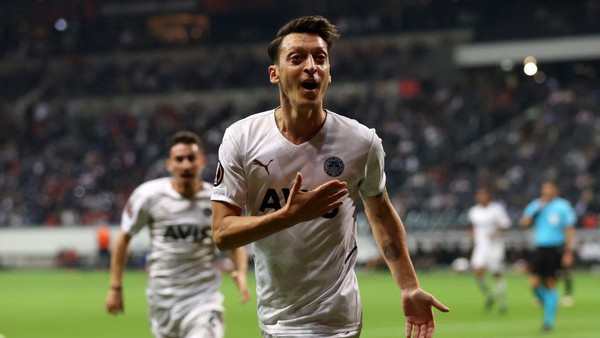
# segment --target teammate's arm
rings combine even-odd
[[[468,232],[470,248],[474,248],[475,246],[475,226],[473,222],[469,222],[468,225]]]
[[[494,212],[495,218],[495,226],[493,230],[490,235],[490,237],[495,238],[502,236],[511,230],[512,222],[505,208],[498,205]]]
[[[401,292],[403,310],[406,317],[406,336],[410,337],[413,332],[415,337],[432,337],[435,327],[432,306],[443,312],[450,310],[430,294],[421,289],[413,266],[409,254],[404,226],[387,195],[385,189],[380,195],[370,197],[363,196],[365,211],[373,230],[373,234],[379,248]]]
[[[234,269],[231,273],[232,278],[233,278],[241,297],[241,303],[243,304],[247,302],[250,297],[247,282],[248,258],[247,253],[245,247],[240,247],[230,251],[229,254],[234,266]]]
[[[525,228],[529,228],[535,221],[540,215],[545,206],[545,203],[533,201],[534,202],[529,203],[525,209],[522,216],[519,221],[520,225]]]
[[[287,202],[284,207],[271,213],[259,216],[241,216],[241,208],[221,201],[212,201],[212,227],[213,239],[218,248],[224,251],[243,246],[264,238],[301,222],[315,219],[342,205],[340,198],[347,194],[346,183],[336,180],[327,182],[313,190],[306,192],[300,191],[302,184],[302,175],[298,173]]]
[[[111,261],[109,289],[105,305],[108,312],[112,314],[117,314],[124,311],[122,278],[128,256],[128,248],[131,237],[126,232],[121,231],[114,246]]]

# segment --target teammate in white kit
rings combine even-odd
[[[171,176],[150,181],[139,186],[132,194],[128,201],[122,216],[121,231],[114,249],[111,264],[110,289],[106,301],[106,310],[114,315],[124,311],[122,281],[130,239],[144,227],[150,228],[151,248],[148,258],[148,286],[146,292],[149,309],[149,317],[152,331],[157,338],[221,338],[224,334],[224,318],[223,297],[220,291],[221,275],[218,265],[218,252],[211,235],[211,184],[201,181],[200,175],[205,164],[205,158],[199,137],[191,132],[183,131],[175,134],[170,141],[166,164]],[[229,252],[234,265],[233,275],[244,303],[249,297],[246,281],[247,265],[247,254],[242,246]]]
[[[500,203],[492,202],[490,192],[487,188],[478,188],[476,195],[476,204],[469,209],[468,214],[468,218],[472,226],[474,247],[472,252],[471,263],[478,285],[486,298],[485,307],[488,311],[497,300],[500,312],[504,312],[507,310],[506,289],[506,283],[503,275],[505,260],[505,248],[503,234],[506,230],[510,229],[512,223],[505,209]],[[488,270],[492,273],[495,279],[495,284],[496,298],[486,282],[485,275]]]
[[[219,152],[219,161],[213,189],[213,236],[218,247],[227,250],[254,243],[259,325],[264,337],[359,337],[362,325],[361,306],[354,266],[356,259],[356,205],[359,194],[362,199],[378,245],[402,294],[402,303],[407,322],[406,326],[407,336],[432,337],[435,328],[432,305],[444,312],[449,310],[431,295],[421,289],[409,256],[403,224],[391,203],[385,190],[384,155],[381,141],[374,131],[350,119],[323,108],[323,98],[331,78],[329,68],[329,48],[339,36],[335,27],[321,16],[310,16],[292,20],[279,31],[268,50],[273,63],[268,69],[271,83],[278,85],[281,105],[275,109],[252,115],[231,125],[225,132]]]

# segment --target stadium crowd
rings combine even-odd
[[[461,228],[466,226],[465,212],[472,203],[476,185],[483,183],[493,186],[515,220],[528,200],[537,195],[541,179],[558,179],[564,196],[577,206],[583,226],[596,227],[600,203],[597,195],[600,173],[600,95],[598,62],[565,63],[553,66],[544,82],[523,75],[518,68],[507,71],[494,68],[462,70],[452,66],[449,52],[457,38],[444,30],[425,40],[419,35],[403,40],[391,32],[412,27],[390,27],[389,17],[374,18],[370,27],[350,16],[339,16],[336,21],[353,36],[334,48],[332,56],[332,88],[351,86],[351,93],[331,93],[327,107],[377,129],[387,152],[388,189],[395,204],[410,229]],[[0,126],[0,226],[64,226],[118,223],[122,207],[134,187],[145,180],[165,174],[162,156],[167,136],[185,127],[202,134],[210,162],[203,177],[211,182],[219,142],[228,123],[248,114],[275,107],[274,91],[266,99],[260,90],[270,90],[266,70],[268,63],[264,44],[193,44],[189,48],[157,49],[155,44],[144,45],[146,53],[94,51],[85,53],[67,53],[61,47],[65,40],[44,40],[43,53],[14,42],[17,38],[3,30],[2,53],[6,61],[0,70]],[[551,15],[546,32],[570,32],[579,27],[583,33],[600,24],[593,2],[580,2],[589,13],[578,25],[568,24],[571,13],[538,6],[536,13],[541,17]],[[234,104],[225,98],[211,97],[220,90],[229,90],[243,98],[243,104]],[[470,20],[460,22],[432,24],[428,28],[464,27]],[[54,55],[42,62],[38,55]]]

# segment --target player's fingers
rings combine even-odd
[[[241,303],[244,304],[248,301],[250,297],[249,290],[247,288],[243,288],[241,291]]]
[[[119,311],[119,307],[116,305],[109,305],[107,308],[108,312],[112,314],[117,314]]]
[[[406,334],[406,338],[410,338],[412,333],[413,328],[413,324],[407,321],[406,325],[405,334]]]
[[[343,189],[338,191],[337,191],[329,196],[329,200],[331,200],[335,201],[348,194],[348,190],[347,189]]]
[[[413,337],[416,338],[421,338],[420,333],[421,329],[420,331],[420,325],[416,324],[414,325],[413,326]]]
[[[432,301],[432,305],[437,309],[442,312],[449,312],[450,310],[450,309],[435,298],[433,296]]]
[[[328,195],[330,195],[347,187],[347,183],[343,181],[336,180],[332,180],[325,183],[320,186],[316,189],[314,190],[319,190]]]
[[[429,324],[427,328],[427,333],[426,338],[432,338],[434,334],[435,330],[435,324],[434,326],[432,322],[430,326]]]
[[[291,191],[294,193],[297,193],[300,189],[302,184],[303,178],[302,174],[299,172],[297,172],[293,187]]]
[[[431,336],[428,336],[428,329],[427,324],[420,324],[420,335],[417,337],[422,338],[426,338]]]

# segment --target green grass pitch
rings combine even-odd
[[[103,272],[57,271],[1,271],[0,276],[0,338],[146,338],[152,338],[146,318],[146,306],[144,292],[146,278],[143,272],[128,271],[125,276],[125,314],[117,316],[108,315],[103,307],[108,281],[108,274]],[[571,308],[560,308],[554,332],[544,334],[540,332],[541,318],[541,309],[537,308],[528,290],[526,276],[514,274],[508,275],[509,313],[502,315],[495,310],[488,312],[483,311],[483,301],[470,275],[459,275],[448,272],[419,273],[422,286],[452,309],[448,314],[436,313],[438,328],[435,337],[448,338],[485,338],[572,337],[585,338],[600,337],[600,322],[598,315],[600,276],[588,273],[576,273],[575,280],[576,305]],[[372,273],[359,271],[359,281],[363,300],[364,324],[362,338],[390,338],[403,336],[404,322],[400,306],[400,296],[389,274],[385,272]],[[227,338],[245,338],[260,337],[256,322],[255,299],[243,306],[239,304],[239,298],[231,280],[226,277],[223,282],[223,291],[226,297],[227,323]]]

